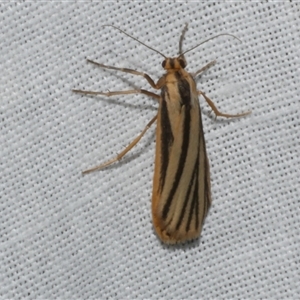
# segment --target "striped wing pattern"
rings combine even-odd
[[[154,226],[158,235],[164,242],[171,243],[182,242],[199,237],[201,231],[202,225],[211,203],[210,188],[209,163],[207,158],[199,103],[195,83],[192,77],[185,70],[182,70],[166,75],[166,84],[163,86],[160,106],[158,114],[156,150],[155,172],[153,189],[152,210]]]

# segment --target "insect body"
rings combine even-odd
[[[210,185],[209,165],[206,153],[198,96],[195,82],[191,75],[184,70],[185,62],[182,58],[167,58],[163,64],[167,72],[160,81],[162,85],[161,99],[158,113],[156,139],[156,153],[154,177],[152,203],[152,213],[154,226],[159,237],[165,242],[172,243],[197,238],[200,234],[202,224],[211,204]]]
[[[202,92],[197,90],[194,77],[213,65],[215,61],[208,64],[192,75],[185,70],[186,64],[184,54],[199,46],[200,44],[187,51],[182,52],[182,42],[187,28],[187,24],[182,33],[179,44],[179,57],[169,58],[156,50],[138,41],[142,44],[158,53],[164,57],[162,65],[166,72],[156,83],[147,74],[129,69],[118,68],[88,61],[104,68],[113,69],[137,75],[144,77],[153,88],[161,90],[161,96],[145,90],[135,90],[108,92],[108,93],[77,90],[73,91],[85,94],[102,95],[109,96],[125,94],[145,94],[154,98],[159,102],[158,114],[150,121],[140,135],[136,138],[115,158],[97,167],[84,171],[86,173],[103,168],[121,159],[141,138],[157,118],[156,139],[156,152],[152,199],[152,215],[154,228],[157,234],[163,242],[172,244],[186,241],[199,237],[204,220],[211,204],[209,163],[207,157],[198,96],[202,95],[217,116],[230,117],[239,117],[249,114],[250,112],[234,115],[220,113],[211,100]],[[129,36],[128,34],[117,28],[117,29]]]

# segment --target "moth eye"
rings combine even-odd
[[[162,67],[165,68],[166,64],[166,60],[165,59],[162,63]]]
[[[186,64],[185,60],[181,59],[179,59],[180,66],[183,68],[187,67],[186,66]]]

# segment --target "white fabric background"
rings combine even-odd
[[[284,3],[240,4],[140,3],[108,3],[101,4],[45,3],[0,4],[1,40],[0,48],[1,74],[0,81],[1,107],[1,246],[0,298],[5,299],[87,299],[298,299],[300,295],[300,247],[299,128],[299,44],[299,4]],[[167,246],[161,243],[154,233],[151,221],[151,200],[155,139],[155,124],[138,145],[120,162],[102,171],[83,176],[80,171],[110,159],[132,140],[156,113],[157,103],[146,96],[91,97],[71,93],[72,88],[103,91],[123,90],[139,87],[153,91],[143,78],[98,68],[86,62],[87,57],[103,63],[145,71],[156,80],[164,73],[161,67],[162,57],[111,28],[102,28],[102,24],[114,24],[166,55],[177,55],[180,32],[187,21],[190,25],[184,43],[185,50],[209,37],[226,31],[242,39],[242,44],[230,37],[222,37],[209,42],[187,54],[188,70],[192,72],[216,58],[217,64],[197,80],[197,85],[214,101],[222,112],[237,113],[252,109],[251,116],[234,120],[213,119],[207,104],[200,98],[204,128],[211,168],[213,204],[205,223],[200,240],[180,246]]]

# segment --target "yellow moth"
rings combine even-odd
[[[99,92],[79,90],[72,91],[84,94],[110,96],[132,94],[144,94],[153,98],[159,102],[158,114],[151,120],[140,134],[120,153],[116,157],[105,163],[83,172],[84,174],[101,169],[119,160],[130,150],[134,147],[153,123],[157,120],[156,135],[156,151],[152,198],[152,215],[154,228],[157,234],[162,241],[170,244],[179,243],[194,239],[200,236],[203,223],[211,204],[209,161],[207,156],[200,109],[198,95],[202,95],[216,115],[228,118],[245,116],[251,112],[234,115],[221,113],[210,99],[201,91],[197,90],[194,78],[215,64],[214,60],[194,73],[188,73],[185,69],[186,65],[185,54],[211,39],[224,35],[235,36],[224,33],[208,39],[183,53],[182,44],[187,28],[187,24],[183,29],[179,43],[179,53],[177,57],[170,58],[139,41],[122,30],[112,25],[106,25],[114,28],[164,57],[162,65],[166,73],[155,83],[150,76],[144,73],[130,69],[112,67],[89,60],[87,61],[103,68],[116,70],[144,77],[153,89],[162,90],[160,95],[142,89],[134,90],[107,92]]]

